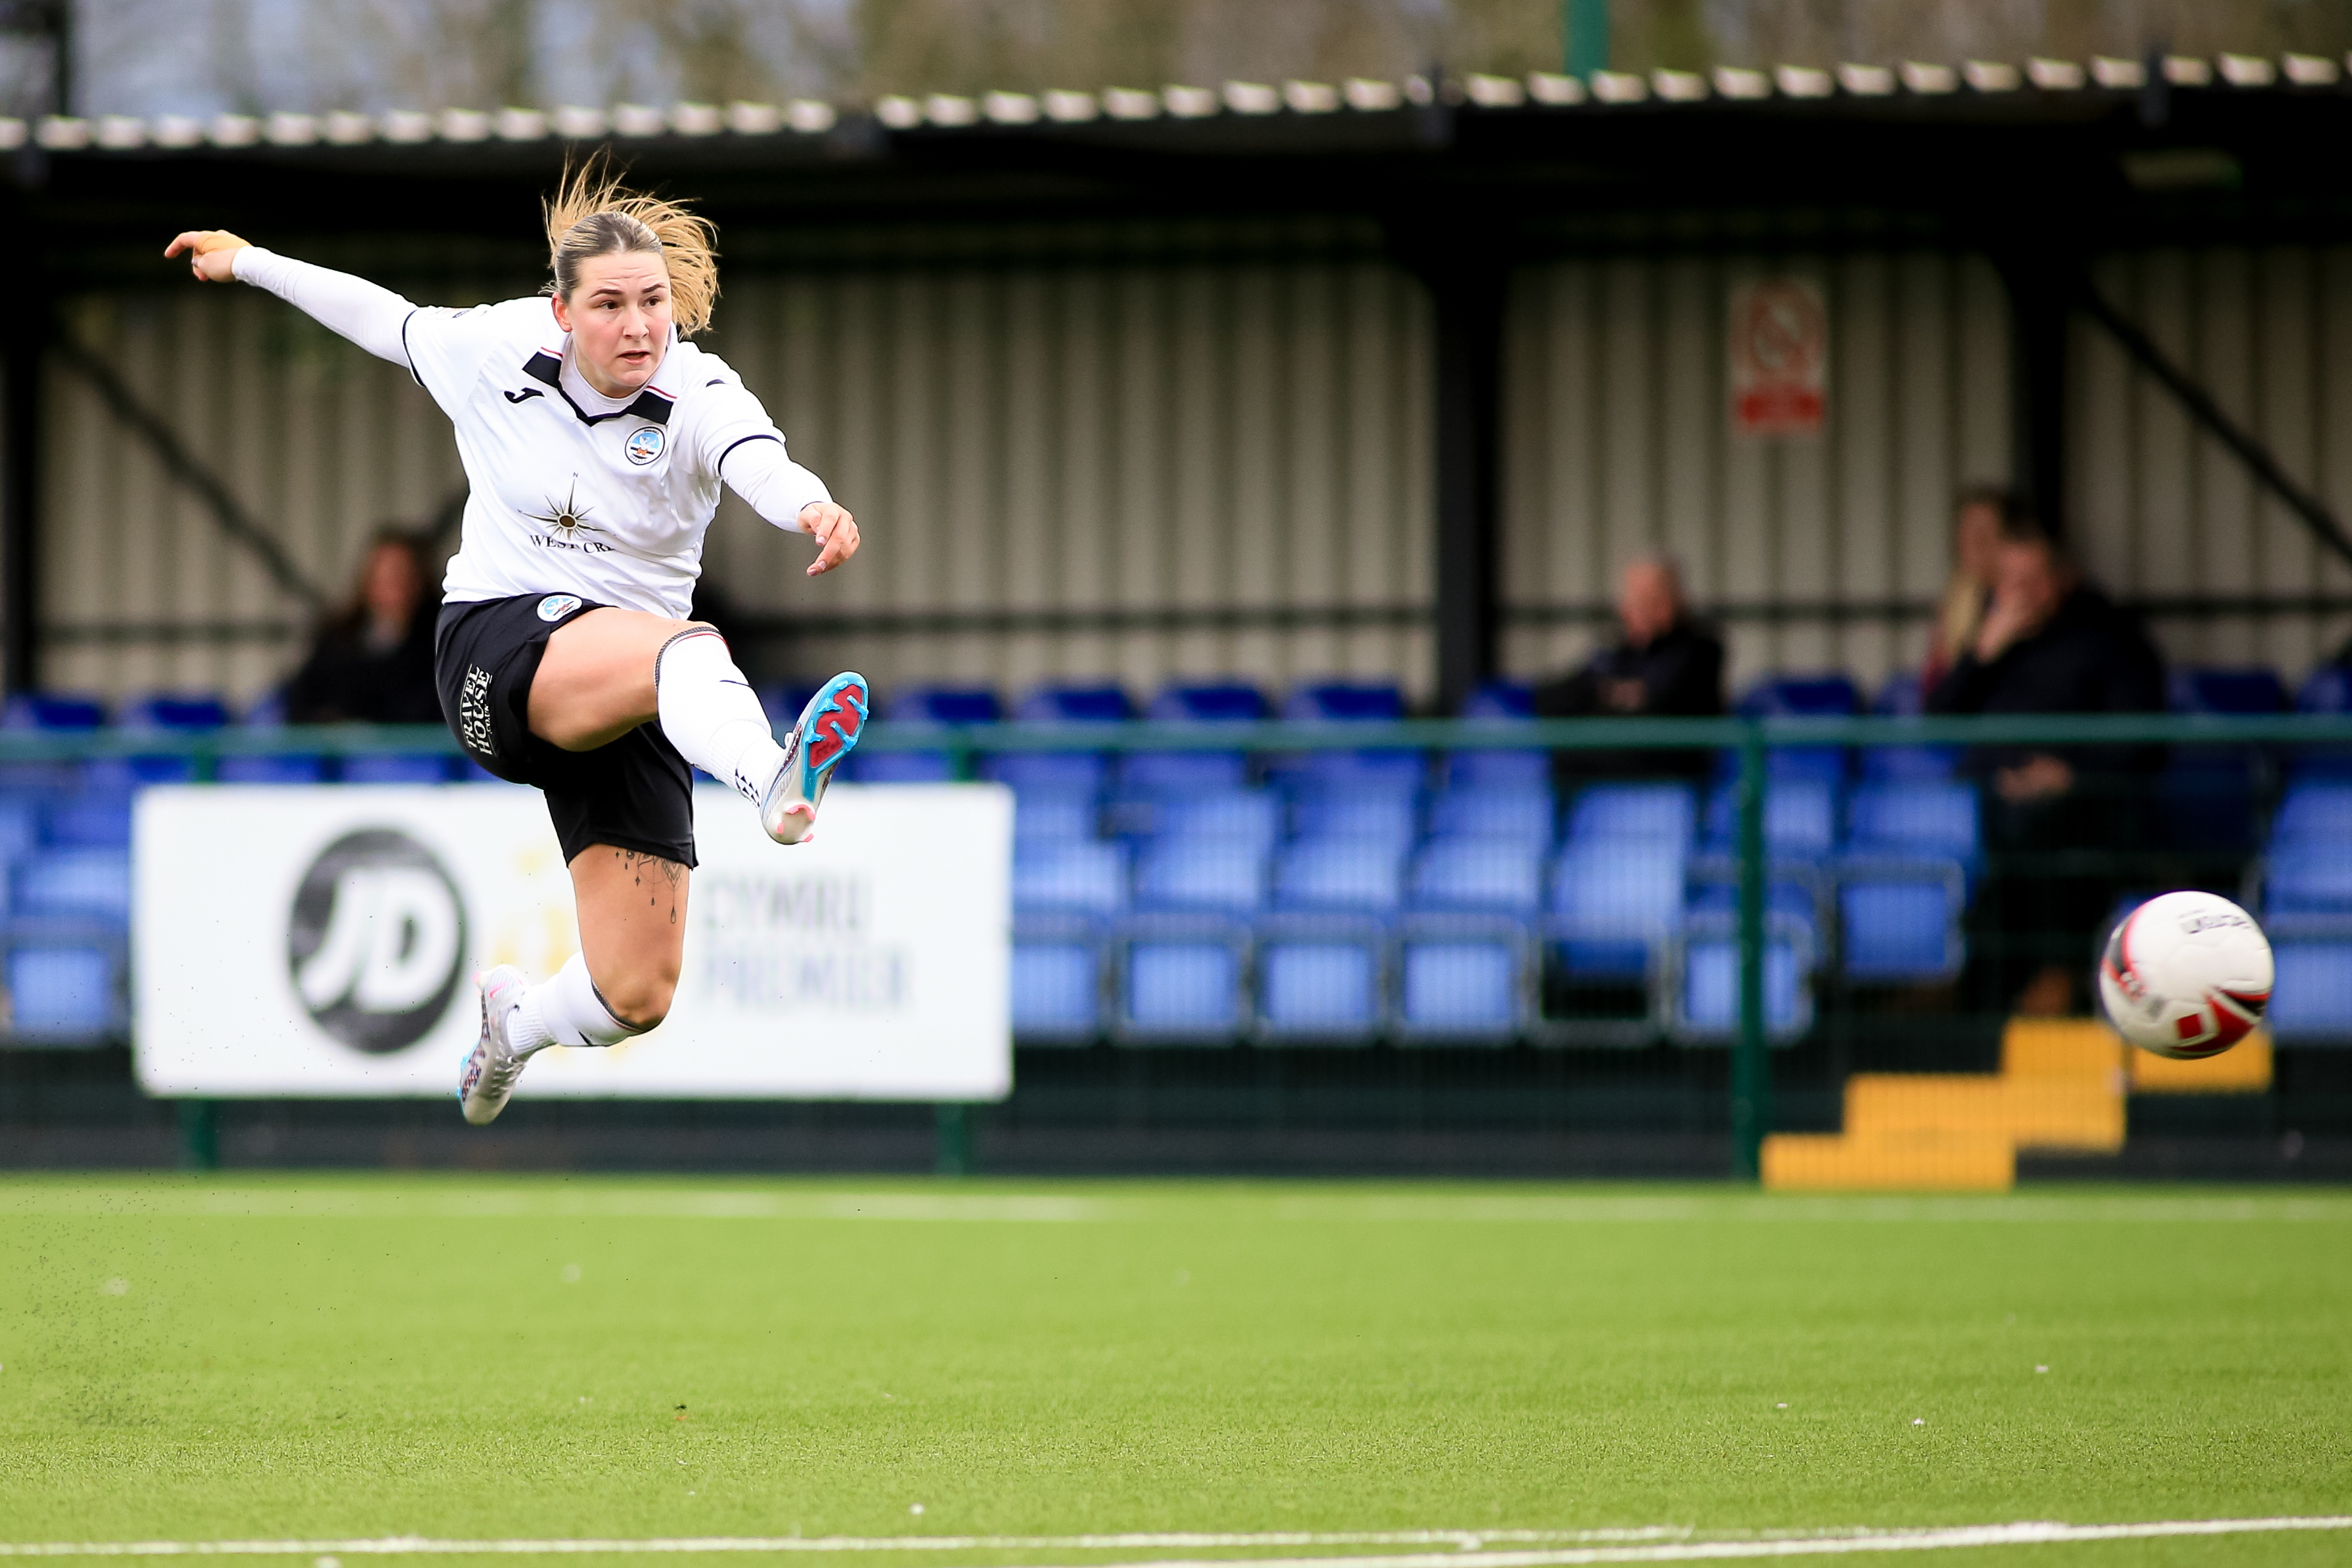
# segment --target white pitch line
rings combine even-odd
[[[1451,1541],[1454,1552],[1265,1559],[1151,1560],[1127,1568],[1459,1568],[1467,1551],[1481,1568],[1572,1568],[1583,1564],[1737,1560],[2066,1543],[2124,1540],[2352,1530],[2352,1516],[2288,1516],[2081,1525],[2037,1521],[1902,1531],[1875,1531],[1710,1541],[1659,1541],[1656,1537],[1686,1534],[1672,1526],[1624,1531],[1546,1532],[1407,1532],[1392,1535],[1149,1535],[1040,1538],[968,1537],[554,1539],[466,1541],[403,1537],[348,1541],[196,1542],[0,1543],[0,1556],[609,1554],[966,1549],[1108,1550],[1155,1544],[1216,1545],[1360,1544]],[[1614,1543],[1495,1553],[1478,1549],[1490,1541],[1527,1539],[1609,1540]]]

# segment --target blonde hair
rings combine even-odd
[[[608,162],[593,157],[575,169],[567,170],[553,198],[542,203],[553,277],[549,291],[568,300],[579,285],[579,266],[588,258],[613,254],[644,253],[662,256],[669,277],[673,319],[680,336],[691,336],[709,328],[719,290],[714,225],[680,204],[628,190]]]

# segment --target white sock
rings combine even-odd
[[[774,737],[771,723],[721,637],[714,632],[699,630],[678,633],[659,651],[656,671],[657,717],[665,736],[689,762],[737,791],[757,808],[783,765],[786,754]]]
[[[529,987],[510,1019],[508,1035],[510,1047],[519,1054],[526,1055],[550,1045],[607,1047],[646,1031],[622,1021],[613,1013],[592,981],[583,956],[575,953],[551,977]]]

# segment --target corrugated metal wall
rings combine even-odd
[[[1045,677],[1114,675],[1142,695],[1173,674],[1241,674],[1274,686],[1334,672],[1402,677],[1418,691],[1429,684],[1426,627],[1334,622],[1428,603],[1432,528],[1426,306],[1410,280],[1377,264],[1316,264],[788,277],[732,290],[719,348],[768,401],[798,455],[858,514],[867,540],[854,569],[812,584],[800,574],[809,547],[760,525],[731,497],[711,538],[709,564],[740,602],[761,610],[885,617],[878,626],[794,639],[791,660],[810,673],[854,664],[882,683],[952,679],[1017,689]],[[1071,626],[1073,612],[1241,611],[1233,629],[1131,620]],[[949,630],[890,631],[889,622],[943,611]]]
[[[1115,675],[1145,693],[1171,674],[1241,673],[1278,687],[1300,677],[1350,672],[1428,684],[1427,627],[1400,619],[1429,600],[1431,500],[1426,306],[1409,279],[1374,264],[914,271],[731,277],[714,343],[763,395],[800,456],[860,516],[866,543],[853,569],[810,582],[807,542],[764,527],[730,496],[709,543],[708,571],[740,608],[826,624],[767,657],[812,673],[856,664],[881,684],[946,680],[1016,688],[1049,675]],[[223,479],[313,580],[344,592],[373,524],[430,516],[462,482],[445,422],[404,371],[362,355],[257,291],[181,289],[82,302],[74,328]],[[45,569],[50,685],[118,694],[166,687],[258,692],[297,656],[301,613],[69,370],[53,372]],[[497,291],[443,287],[415,297],[464,303]],[[139,633],[155,624],[208,631],[176,642]]]
[[[1579,614],[1611,599],[1617,570],[1634,554],[1664,549],[1682,562],[1694,601],[1724,612],[1735,685],[1768,671],[1849,670],[1868,683],[1919,661],[1926,622],[1885,613],[1892,601],[1932,601],[1947,576],[1949,501],[1957,484],[2006,476],[2010,444],[2005,297],[1996,275],[1978,260],[1922,254],[1568,262],[1523,272],[1510,305],[1506,379],[1505,535],[1506,668],[1532,675],[1575,664],[1606,629]],[[1832,355],[1827,426],[1819,439],[1740,440],[1728,431],[1725,313],[1737,283],[1766,275],[1796,275],[1820,283],[1829,308]],[[1782,607],[1773,620],[1753,615],[1767,603]]]
[[[2113,340],[2092,325],[2077,324],[2073,343],[2071,513],[2090,567],[2119,594],[2140,598],[2352,596],[2352,570],[2329,554],[2210,436],[2193,428],[2167,392],[2134,369]],[[2157,251],[2108,260],[2095,271],[2101,292],[2273,453],[2289,474],[2325,498],[2339,518],[2352,517],[2352,247]],[[2311,612],[2157,616],[2151,622],[2176,661],[2273,665],[2294,678],[2352,637],[2352,615]]]
[[[1421,695],[1430,685],[1430,324],[1419,287],[1373,262],[845,269],[731,278],[716,342],[770,402],[795,448],[862,517],[869,543],[855,569],[810,583],[805,542],[768,530],[730,498],[709,541],[710,574],[745,609],[814,628],[765,652],[770,670],[861,666],[882,683],[952,679],[1016,688],[1046,675],[1114,675],[1144,693],[1172,674],[1244,674],[1275,686],[1334,671],[1399,677]],[[1677,553],[1701,604],[1726,612],[1736,676],[1841,666],[1868,680],[1916,663],[1944,569],[1952,487],[2009,468],[2005,300],[1982,262],[1927,254],[1563,261],[1522,271],[1510,299],[1505,397],[1507,667],[1537,674],[1580,657],[1620,562],[1643,548]],[[70,325],[234,491],[310,579],[341,594],[374,523],[430,517],[462,484],[445,423],[412,382],[254,290],[182,287],[77,301]],[[296,657],[305,616],[69,370],[52,370],[44,569],[49,684],[120,694],[167,687],[259,692]],[[2352,594],[2352,580],[2090,326],[2074,344],[2072,514],[2094,571],[2126,597]],[[2352,432],[2352,251],[2149,253],[2105,264],[2102,287],[2314,486],[2352,512],[2352,465],[2330,457]],[[1833,352],[1827,432],[1809,442],[1744,443],[1727,434],[1723,313],[1733,284],[1769,270],[1815,277],[1830,301]],[[2154,624],[2175,658],[2305,667],[2352,631],[2352,618],[2313,612],[2159,616]],[[508,291],[483,279],[412,287],[417,297],[462,303]]]

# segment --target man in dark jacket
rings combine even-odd
[[[1646,556],[1629,563],[1622,575],[1616,605],[1622,635],[1615,644],[1599,651],[1581,671],[1536,688],[1533,709],[1540,717],[1711,716],[1724,713],[1722,643],[1690,615],[1675,564],[1662,556]],[[1709,753],[1693,752],[1560,752],[1554,760],[1563,780],[1601,776],[1698,776],[1709,769]]]
[[[1969,768],[1989,786],[1986,813],[1989,846],[1999,859],[1978,912],[1986,927],[1980,947],[1996,1001],[2029,1014],[2066,1014],[2082,1007],[2099,925],[2116,894],[2116,867],[2100,865],[2141,844],[2147,778],[2162,761],[2158,748],[1990,747],[1971,753]],[[1927,697],[1927,711],[1942,714],[2052,714],[2163,711],[2166,693],[2162,660],[2137,622],[2084,580],[2071,559],[2029,521],[2007,527],[1997,553],[1992,598],[1976,640]]]

